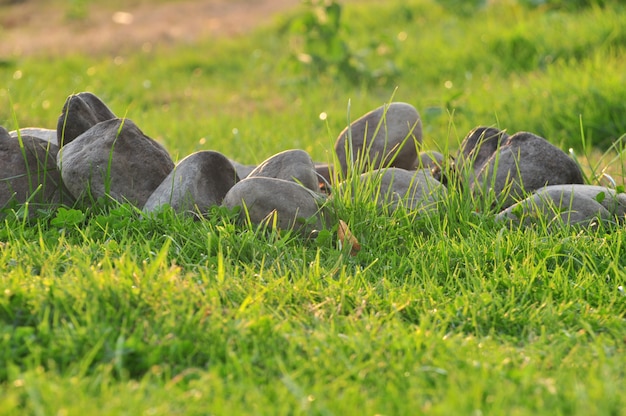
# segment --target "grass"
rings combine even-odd
[[[336,225],[312,240],[288,232],[238,225],[234,213],[215,208],[204,221],[196,221],[167,211],[146,219],[131,205],[100,205],[84,210],[69,207],[30,218],[20,210],[6,213],[0,235],[0,414],[492,414],[623,414],[626,407],[623,391],[626,363],[626,296],[617,288],[625,285],[626,235],[619,224],[606,223],[594,228],[558,227],[548,232],[545,223],[522,229],[501,228],[486,209],[477,212],[467,190],[451,187],[441,209],[425,217],[399,210],[381,215],[370,195],[339,195],[333,207],[338,217],[346,221],[362,247],[355,257],[335,242]],[[111,56],[14,57],[0,69],[0,99],[8,103],[0,112],[0,125],[53,127],[67,94],[90,89],[120,115],[126,115],[179,159],[198,149],[214,149],[243,163],[256,163],[286,148],[303,148],[319,160],[329,160],[333,142],[347,122],[390,99],[411,102],[422,113],[426,135],[425,147],[453,154],[466,132],[479,124],[538,133],[565,149],[572,147],[599,172],[611,160],[620,173],[624,160],[613,149],[600,159],[612,141],[626,133],[621,116],[626,89],[622,72],[626,34],[623,6],[583,7],[574,11],[501,2],[456,14],[441,1],[363,2],[344,5],[340,37],[362,72],[350,79],[331,61],[322,73],[295,59],[304,44],[295,24],[306,9],[248,37]],[[396,69],[382,72],[392,61]]]

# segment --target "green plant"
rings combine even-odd
[[[347,34],[350,30],[342,19],[342,5],[336,0],[306,0],[304,3],[307,10],[291,20],[288,32],[292,48],[293,58],[310,70],[313,76],[328,75],[342,78],[356,85],[390,83],[397,74],[399,69],[393,64],[393,52],[378,69],[368,60],[368,56],[375,53],[384,43],[378,37],[372,38],[368,44],[359,46],[351,43]]]

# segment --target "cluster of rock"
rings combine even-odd
[[[215,151],[199,151],[188,156],[176,164],[163,146],[147,136],[129,119],[119,118],[95,95],[85,92],[67,97],[55,130],[33,128],[10,132],[0,127],[0,209],[12,203],[28,203],[30,207],[64,205],[88,206],[101,197],[132,203],[147,213],[158,211],[166,205],[181,213],[206,214],[212,206],[241,207],[241,216],[254,224],[271,223],[281,228],[310,230],[328,226],[336,221],[326,202],[336,194],[356,196],[363,192],[385,210],[403,209],[420,213],[438,209],[450,186],[466,186],[478,204],[490,204],[500,220],[530,223],[540,217],[549,221],[558,218],[570,223],[587,222],[597,218],[622,218],[626,212],[626,196],[608,188],[584,185],[581,169],[568,155],[539,136],[524,131],[510,135],[494,128],[479,127],[468,134],[462,143],[453,164],[447,163],[439,152],[419,152],[422,142],[422,123],[417,110],[409,104],[396,102],[382,106],[362,116],[340,133],[334,147],[335,161],[331,164],[316,164],[306,152],[295,149],[278,153],[257,166],[242,165]]]

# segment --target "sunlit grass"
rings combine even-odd
[[[238,223],[236,214],[216,207],[201,222],[166,211],[148,218],[129,205],[103,204],[82,211],[69,207],[28,218],[22,210],[6,213],[0,228],[0,414],[465,414],[621,414],[626,406],[623,391],[626,363],[625,236],[620,224],[601,224],[594,228],[568,227],[510,229],[495,223],[488,204],[474,201],[467,187],[450,187],[438,210],[428,214],[380,209],[375,203],[376,181],[334,195],[328,207],[348,225],[362,248],[355,253],[337,243],[337,223],[314,238]],[[249,37],[116,56],[12,57],[0,69],[0,124],[8,128],[34,126],[53,128],[67,94],[88,90],[98,95],[117,114],[132,119],[148,135],[162,142],[177,160],[199,149],[217,150],[243,163],[256,163],[286,148],[304,148],[318,161],[332,161],[331,147],[346,123],[392,99],[412,103],[423,116],[426,149],[438,149],[451,157],[467,132],[477,125],[495,125],[512,133],[521,129],[539,134],[577,158],[591,184],[607,173],[623,185],[623,154],[621,144],[609,145],[626,131],[621,114],[626,90],[622,68],[625,33],[623,6],[585,8],[575,12],[522,7],[514,2],[495,2],[487,8],[455,14],[437,1],[359,2],[344,6],[345,39],[353,52],[365,54],[372,71],[392,59],[398,71],[365,84],[313,71],[292,57],[294,37],[288,16]],[[356,185],[359,180],[353,172],[343,179]]]

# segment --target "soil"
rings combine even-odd
[[[182,1],[165,3],[127,2],[133,5],[115,9],[91,3],[80,16],[72,16],[66,1],[61,8],[44,0],[0,0],[0,60],[7,57],[40,55],[55,56],[75,53],[112,54],[139,47],[150,49],[153,45],[191,43],[201,39],[240,35],[269,22],[276,14],[296,8],[301,0],[210,0]]]

